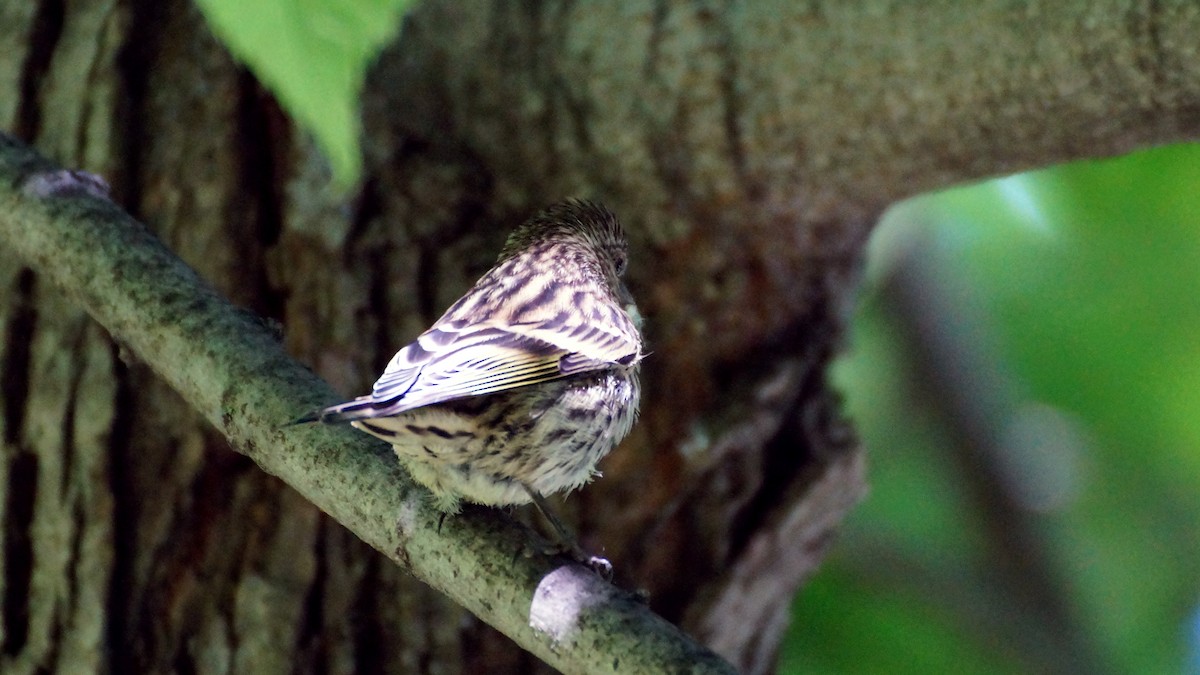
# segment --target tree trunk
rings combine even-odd
[[[648,322],[643,416],[630,439],[600,466],[605,476],[562,503],[589,547],[614,561],[618,584],[647,591],[650,605],[749,672],[770,671],[794,591],[817,564],[842,515],[863,493],[863,459],[823,377],[851,303],[865,240],[875,216],[895,198],[961,180],[1194,135],[1197,65],[1175,55],[1197,24],[1170,14],[1186,8],[1163,2],[1143,14],[1047,3],[1039,34],[1052,39],[1090,27],[1089,53],[1031,51],[1037,39],[1005,24],[1007,2],[977,3],[970,23],[953,2],[918,13],[902,2],[875,12],[818,3],[759,5],[425,3],[409,17],[399,42],[376,64],[364,100],[366,181],[348,201],[329,191],[325,165],[274,103],[213,39],[192,3],[47,0],[0,5],[0,125],[62,163],[105,175],[122,204],[233,301],[280,323],[288,349],[347,395],[365,392],[390,355],[430,323],[490,265],[510,228],[544,204],[568,196],[598,197],[622,216],[632,239],[630,285]],[[19,260],[0,259],[3,327],[2,597],[3,672],[509,672],[539,668],[536,660],[443,596],[408,576],[229,445],[174,392]],[[991,27],[992,35],[958,31],[964,25]]]

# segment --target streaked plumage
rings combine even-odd
[[[594,465],[628,433],[636,416],[639,398],[638,369],[643,349],[635,306],[619,278],[626,266],[626,241],[620,224],[609,210],[586,201],[568,201],[550,207],[513,231],[495,265],[429,329],[395,355],[368,395],[309,414],[300,421],[345,422],[392,443],[414,478],[432,491],[439,509],[456,512],[461,500],[490,505],[518,504],[585,484],[595,473]]]

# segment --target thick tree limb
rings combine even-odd
[[[754,3],[646,2],[541,3],[533,10],[499,1],[422,3],[410,16],[398,48],[407,59],[386,60],[375,87],[398,97],[376,114],[408,128],[447,132],[485,157],[497,178],[514,187],[598,185],[652,222],[678,213],[739,222],[793,223],[804,231],[872,213],[908,196],[972,180],[1194,138],[1200,130],[1200,66],[1194,36],[1200,24],[1200,7],[1188,0],[1075,2],[986,0],[972,3],[886,1],[869,3],[767,1]]]
[[[257,317],[233,307],[140,224],[104,197],[103,185],[84,175],[64,172],[7,136],[0,134],[0,240],[87,309],[118,341],[162,376],[227,437],[231,445],[286,482],[378,550],[506,634],[551,665],[566,672],[648,672],[686,669],[690,672],[730,672],[732,668],[645,607],[636,597],[618,590],[582,568],[537,553],[528,531],[493,510],[470,509],[443,522],[400,468],[387,447],[349,429],[281,426],[304,410],[337,398],[328,386],[284,352],[273,330]]]

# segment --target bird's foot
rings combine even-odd
[[[544,552],[548,555],[565,555],[592,570],[607,581],[611,581],[613,577],[613,566],[610,561],[605,558],[586,553],[579,545],[577,540],[565,525],[553,512],[540,494],[526,486],[527,491],[536,507],[553,531],[557,540],[557,544],[548,546]]]

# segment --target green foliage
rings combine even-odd
[[[922,257],[962,284],[948,291],[958,304],[983,317],[982,332],[1024,401],[1047,405],[1078,427],[1082,450],[1068,468],[1077,487],[1073,498],[1035,518],[1074,616],[1103,663],[1114,672],[1181,672],[1184,668],[1188,619],[1200,598],[1200,381],[1200,182],[1200,147],[1179,145],[1105,162],[1081,163],[920,198],[897,209],[880,229],[876,252],[882,260],[922,228]],[[930,402],[914,395],[910,357],[876,297],[869,291],[853,330],[853,351],[839,366],[837,375],[871,455],[873,493],[848,524],[839,552],[798,600],[792,639],[785,651],[784,672],[1020,672],[1030,670],[1029,661],[991,634],[998,623],[1033,625],[1035,617],[1003,616],[988,604],[991,561],[982,516],[963,495],[964,476]]]
[[[925,595],[897,590],[870,578],[856,577],[843,568],[834,567],[805,593],[803,612],[797,613],[796,637],[785,644],[780,663],[780,673],[886,673],[890,675],[927,675],[931,673],[953,673],[957,675],[986,674],[1011,670],[1010,664],[990,652],[990,648],[977,632]]]
[[[337,183],[347,187],[355,182],[361,170],[359,147],[359,102],[365,70],[382,46],[395,34],[400,17],[413,0],[303,0],[299,2],[284,0],[197,0],[210,25],[235,56],[245,63],[303,127],[312,133],[331,162]]]

